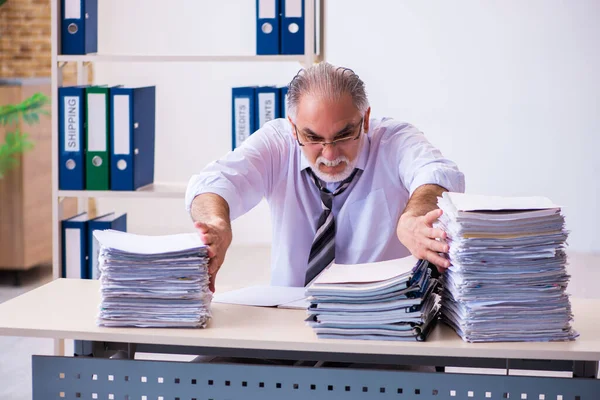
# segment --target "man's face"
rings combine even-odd
[[[296,123],[293,133],[298,142],[302,144],[301,148],[315,173],[322,180],[328,182],[339,182],[350,176],[356,164],[362,141],[360,136],[364,130],[368,129],[368,111],[363,117],[354,105],[350,95],[346,95],[336,102],[311,95],[306,95],[301,98],[297,108]]]

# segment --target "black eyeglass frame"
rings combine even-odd
[[[299,146],[314,145],[321,145],[324,149],[326,145],[335,145],[341,142],[346,142],[352,140],[358,140],[362,132],[363,128],[364,117],[362,117],[359,126],[358,134],[354,138],[350,137],[331,141],[332,142],[313,142],[301,143],[299,140],[299,133],[297,129],[297,124],[293,123],[296,135],[296,139],[299,145]]]

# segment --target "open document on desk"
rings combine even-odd
[[[572,312],[569,298],[565,291],[569,280],[565,267],[567,260],[565,250],[567,235],[564,218],[559,207],[545,197],[505,197],[474,195],[458,193],[445,193],[438,200],[438,207],[444,211],[436,225],[446,231],[451,266],[443,277],[442,318],[467,342],[501,341],[543,341],[576,339],[577,333],[571,328]]]
[[[101,291],[101,299],[100,310],[97,321],[98,325],[109,327],[179,327],[204,328],[211,316],[210,307],[212,296],[209,287],[207,247],[202,244],[198,235],[194,233],[162,236],[146,236],[112,230],[96,230],[94,235],[100,244],[99,262]]]
[[[309,316],[306,321],[320,338],[390,340],[425,340],[437,320],[439,313],[439,296],[437,292],[438,281],[432,277],[429,262],[410,256],[404,258],[380,262],[348,265],[332,264],[319,275],[305,290],[311,305],[308,309]]]
[[[292,287],[261,285],[256,285],[234,290],[214,294],[213,303],[221,303],[243,305],[265,307],[274,307],[292,309],[307,309],[309,304],[306,297],[304,287]]]

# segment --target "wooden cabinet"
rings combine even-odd
[[[52,168],[51,117],[42,115],[38,124],[31,126],[21,123],[21,130],[28,133],[34,144],[34,148],[20,156],[19,165],[0,179],[0,269],[25,270],[40,264],[50,264],[52,260]],[[51,98],[51,84],[49,79],[31,79],[0,81],[0,105],[16,104],[38,92],[42,92]],[[65,215],[73,215],[76,211],[76,198],[65,208]],[[0,137],[3,144],[6,132],[5,127],[0,127]]]

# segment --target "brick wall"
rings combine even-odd
[[[51,15],[50,0],[8,0],[0,9],[0,78],[51,77]],[[76,67],[74,63],[69,63],[63,69],[64,85],[76,84]],[[88,71],[88,76],[91,80],[93,76],[91,67]]]

